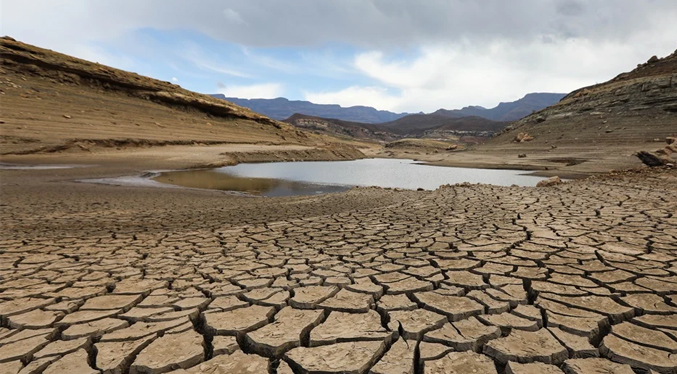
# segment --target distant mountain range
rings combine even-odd
[[[404,113],[395,113],[364,106],[343,107],[333,104],[316,104],[306,101],[293,101],[285,98],[267,99],[244,99],[228,97],[222,94],[213,94],[211,96],[229,101],[237,105],[243,106],[274,119],[284,120],[298,113],[315,117],[336,119],[344,121],[375,124],[395,121],[410,114]],[[456,118],[473,116],[501,122],[508,122],[520,119],[534,112],[554,104],[563,98],[566,94],[552,93],[531,93],[518,100],[511,102],[502,102],[494,108],[488,109],[478,106],[471,106],[453,110],[440,109],[432,114],[438,116]]]
[[[365,123],[380,123],[392,121],[398,119],[407,115],[407,113],[395,113],[376,109],[372,107],[362,106],[344,107],[334,104],[316,104],[306,101],[293,101],[285,98],[267,99],[246,99],[227,97],[222,94],[211,94],[212,97],[223,99],[233,103],[237,105],[245,107],[276,120],[283,120],[288,118],[297,113],[317,117],[337,119],[347,121]]]
[[[459,110],[452,110],[440,109],[433,113],[438,115],[455,118],[471,116],[476,116],[496,121],[509,122],[518,120],[534,112],[555,104],[561,100],[567,94],[553,93],[529,93],[519,100],[511,102],[502,102],[496,107],[489,109],[484,108],[480,106],[471,106],[465,107]]]

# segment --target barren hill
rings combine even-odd
[[[498,122],[478,117],[469,117],[455,118],[431,114],[419,114],[409,115],[394,121],[384,123],[374,124],[344,121],[336,119],[309,116],[297,113],[283,121],[300,128],[334,136],[370,141],[390,141],[402,138],[456,138],[460,136],[468,136],[486,138],[505,128],[506,122]]]
[[[371,141],[390,141],[398,137],[396,135],[386,131],[377,124],[373,124],[345,121],[337,119],[316,117],[297,113],[284,120],[284,122],[291,124],[299,128],[339,137],[344,137],[352,139]]]
[[[149,145],[243,143],[276,144],[284,143],[305,144],[323,143],[325,139],[299,130],[288,124],[276,121],[231,103],[183,89],[179,86],[33,46],[5,37],[0,39],[0,97],[2,108],[0,123],[0,154],[18,154],[61,151],[70,149],[85,150],[95,146],[114,147]]]
[[[531,148],[558,146],[603,147],[633,145],[639,147],[654,147],[646,142],[663,142],[665,137],[677,134],[677,52],[661,59],[653,57],[630,72],[621,74],[607,82],[579,89],[570,93],[558,103],[526,117],[510,125],[503,134],[491,140],[486,146],[490,147],[512,143],[518,133],[526,133],[533,137],[532,141],[521,143],[520,147]]]
[[[466,132],[489,133],[500,131],[505,127],[506,122],[499,122],[475,116],[456,118],[432,114],[413,114],[388,123],[378,124],[379,127],[392,133],[403,135],[421,135],[427,131],[457,131]]]

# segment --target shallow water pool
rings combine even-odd
[[[469,182],[509,186],[514,184],[522,186],[534,186],[543,178],[524,174],[523,170],[501,170],[431,166],[419,163],[413,160],[391,159],[376,159],[345,161],[305,162],[286,162],[243,164],[206,170],[192,170],[165,172],[154,178],[155,181],[187,187],[235,191],[262,196],[279,196],[308,195],[344,191],[354,186],[377,186],[387,188],[418,189],[434,190],[442,185]]]

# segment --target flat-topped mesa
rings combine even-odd
[[[561,145],[593,145],[603,143],[610,143],[616,145],[645,143],[649,141],[661,141],[669,136],[674,136],[677,128],[677,52],[663,58],[653,57],[630,72],[623,73],[606,82],[578,89],[568,94],[558,103],[536,112],[508,126],[501,135],[491,140],[488,144],[505,144],[512,141],[518,133],[527,133],[535,139],[527,143],[519,144],[520,147],[540,148]]]

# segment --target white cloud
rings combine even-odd
[[[179,58],[191,58],[198,69],[218,80],[227,80],[221,74],[243,78],[260,77],[263,69],[298,79],[285,85],[302,90],[308,79],[320,75],[345,80],[350,87],[331,92],[309,92],[305,95],[324,102],[334,97],[342,105],[358,103],[384,109],[408,111],[431,110],[474,104],[492,106],[501,101],[514,100],[531,91],[566,92],[582,86],[604,81],[621,72],[629,70],[652,55],[664,56],[674,51],[677,32],[677,1],[673,0],[511,0],[485,0],[481,2],[464,0],[345,0],[339,1],[205,0],[190,2],[183,0],[2,0],[0,34],[12,36],[22,41],[132,71],[140,50],[147,49],[147,54],[165,57],[145,41],[134,37],[137,30],[150,30],[164,37],[186,33],[241,45],[250,60],[240,65],[206,51],[199,55],[186,50]],[[310,56],[301,67],[281,52],[272,58],[256,47],[272,47],[297,56],[299,49]],[[318,46],[337,46],[338,56],[311,56]],[[116,44],[123,47],[112,54],[96,46]],[[190,70],[182,75],[182,83],[189,85]],[[279,94],[282,90],[269,88],[263,92]],[[349,53],[364,51],[351,60]]]
[[[225,85],[225,87],[218,87],[218,93],[223,93],[226,97],[249,98],[247,99],[256,98],[264,98],[269,99],[281,97],[283,93],[283,85],[276,83],[267,83],[265,84],[243,85]]]
[[[362,105],[373,106],[379,109],[388,110],[397,108],[401,104],[402,100],[400,97],[389,94],[387,89],[382,87],[368,87],[353,86],[334,92],[304,92],[305,100],[320,104],[339,104],[345,107]]]
[[[179,80],[177,79],[179,78],[173,77],[170,79],[174,82],[178,82]]]
[[[186,41],[186,42],[181,43],[180,49],[181,51],[180,56],[194,65],[203,70],[236,77],[245,78],[251,78],[250,75],[239,70],[231,67],[226,63],[222,62],[219,58],[219,56],[208,53],[201,47],[195,43]]]
[[[227,20],[233,23],[241,25],[246,25],[247,23],[238,12],[230,8],[228,8],[224,10],[224,15]]]
[[[509,40],[496,40],[479,47],[471,43],[454,43],[422,47],[417,57],[389,59],[387,54],[380,51],[369,51],[357,55],[354,60],[354,67],[370,80],[379,82],[371,87],[353,87],[332,92],[306,92],[306,99],[326,103],[332,102],[343,105],[353,105],[359,103],[380,109],[411,112],[431,112],[440,108],[453,109],[469,105],[496,106],[499,102],[515,100],[530,92],[554,92],[567,93],[578,88],[608,80],[620,73],[633,69],[637,63],[643,62],[662,46],[671,44],[670,35],[677,35],[677,25],[664,23],[656,25],[666,32],[657,37],[649,32],[638,33],[630,40],[596,43],[584,38],[574,38],[563,40],[540,38],[516,46]]]

